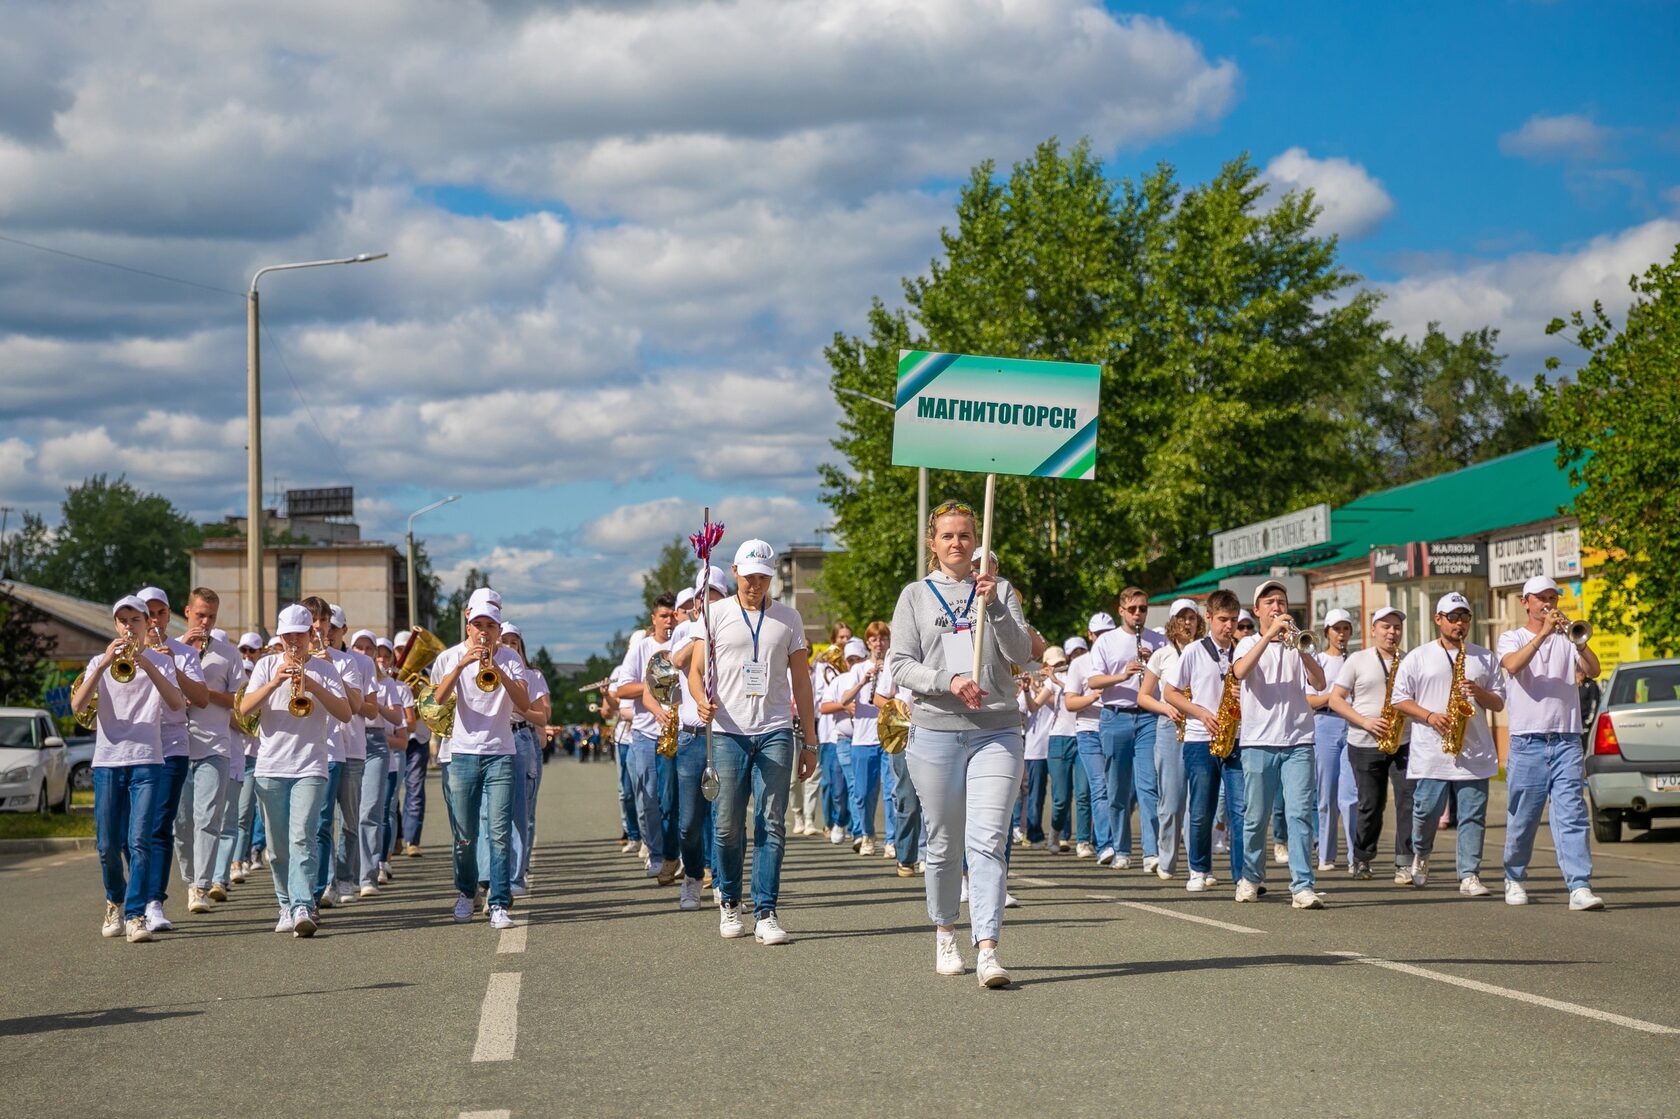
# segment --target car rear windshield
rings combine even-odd
[[[0,747],[17,747],[32,748],[40,746],[35,737],[36,722],[34,718],[29,716],[0,716]]]
[[[1649,703],[1665,703],[1680,700],[1680,665],[1653,665],[1618,672],[1608,704],[1614,706]]]

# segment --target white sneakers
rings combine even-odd
[[[893,842],[888,842],[883,844],[881,852],[882,856],[887,859],[896,859],[896,846]]]
[[[1090,842],[1082,841],[1077,843],[1075,853],[1077,858],[1084,859],[1093,857],[1095,853],[1093,845]]]
[[[189,887],[187,909],[192,913],[207,913],[211,912],[212,907],[208,899],[206,890],[195,887]]]
[[[1427,856],[1415,856],[1410,871],[1411,884],[1417,888],[1423,888],[1427,883],[1429,872],[1429,862]],[[1395,881],[1399,881],[1398,873]]]
[[[959,900],[960,904],[966,904],[969,900],[969,886],[967,877],[965,876],[961,879],[960,895]]]
[[[1020,902],[1011,894],[1006,891],[1004,906],[1005,909],[1019,908]]]
[[[725,939],[739,938],[746,935],[746,929],[741,919],[739,904],[720,904],[720,936]]]
[[[979,949],[977,964],[977,976],[979,984],[982,988],[1000,988],[1008,985],[1011,981],[1008,973],[998,961],[995,949]]]
[[[274,929],[274,933],[281,934],[294,932],[294,913],[287,907],[280,907],[277,923]]]
[[[128,919],[125,923],[125,935],[127,943],[143,943],[153,940],[153,935],[145,918],[137,916]]]
[[[1115,870],[1123,870],[1130,869],[1131,865],[1131,860],[1130,855],[1116,854],[1113,859],[1111,865]]]
[[[1568,905],[1570,910],[1575,911],[1602,910],[1604,906],[1603,900],[1592,892],[1589,887],[1580,887],[1571,891]]]
[[[235,861],[230,866],[230,881],[234,884],[242,884],[247,880],[247,876],[245,866],[242,862]]]
[[[452,910],[453,920],[457,923],[465,923],[471,920],[474,909],[474,896],[459,893]]]
[[[773,911],[755,920],[754,937],[757,942],[767,946],[784,945],[790,942],[789,934],[780,926],[775,913]]]
[[[1158,856],[1145,856],[1142,863],[1142,871],[1146,873],[1159,870],[1160,862]]]
[[[1462,895],[1469,897],[1480,897],[1489,896],[1490,890],[1480,882],[1479,875],[1471,874],[1460,880],[1459,891]]]
[[[1107,866],[1111,865],[1115,857],[1115,850],[1111,847],[1105,847],[1097,857],[1096,861],[1098,866]]]
[[[1282,843],[1274,843],[1273,848],[1273,859],[1275,864],[1280,865],[1287,865],[1288,861],[1288,849],[1286,844]]]
[[[161,931],[173,931],[173,924],[165,917],[162,902],[154,900],[148,903],[145,912],[145,922],[147,930],[152,932]]]
[[[494,929],[511,929],[515,924],[506,908],[501,906],[491,906],[489,913],[489,924]]]
[[[516,883],[510,883],[510,895],[514,897],[524,897],[529,896],[530,889],[527,885],[523,885]]]
[[[701,903],[701,885],[699,879],[685,878],[683,882],[679,896],[679,910],[684,911],[698,911]]]
[[[1330,861],[1320,861],[1317,866],[1318,872],[1331,872],[1335,870],[1335,863]]]
[[[1192,870],[1189,875],[1189,879],[1185,887],[1188,892],[1202,892],[1206,890],[1208,885],[1206,877],[1199,872]]]
[[[1521,882],[1507,878],[1504,882],[1505,903],[1514,906],[1525,905],[1529,903],[1529,899],[1526,890]]]
[[[210,900],[214,902],[225,902],[228,898],[229,894],[225,884],[218,882],[213,882],[211,886],[208,888],[207,895]]]
[[[875,839],[869,835],[862,838],[858,853],[863,856],[871,856],[877,854],[877,848]]]
[[[1292,894],[1292,908],[1300,910],[1319,910],[1324,908],[1324,903],[1318,894],[1311,887]]]
[[[966,969],[958,947],[954,932],[950,934],[941,933],[936,930],[936,974],[943,976],[962,976]]]
[[[293,912],[293,934],[295,938],[311,938],[317,929],[316,920],[307,907],[297,905]]]
[[[1234,894],[1234,900],[1239,903],[1254,902],[1258,900],[1258,890],[1256,885],[1245,878],[1238,881]]]
[[[645,877],[652,878],[658,878],[663,868],[664,859],[650,859],[645,864]]]
[[[359,897],[364,898],[369,898],[377,896],[380,892],[376,884],[363,884],[357,892]]]
[[[829,842],[834,845],[839,845],[844,841],[845,835],[844,831],[840,825],[835,825],[831,827],[829,834]]]
[[[121,909],[117,904],[107,901],[101,931],[102,938],[114,938],[123,934],[124,926]]]
[[[1422,885],[1415,882],[1414,870],[1412,866],[1395,866],[1393,881],[1397,885]]]
[[[1025,845],[1027,842],[1027,837],[1025,831],[1018,827],[1013,829],[1012,835],[1014,843],[1018,845]]]

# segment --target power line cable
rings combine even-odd
[[[247,297],[247,293],[219,287],[67,251],[0,234],[0,242],[5,242],[52,255],[144,276],[212,292],[232,295],[243,299]]]

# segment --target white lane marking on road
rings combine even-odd
[[[472,1055],[472,1062],[504,1061],[514,1059],[517,1036],[518,1003],[521,983],[521,974],[516,972],[491,973],[482,1008],[476,1043]]]
[[[1031,885],[1050,888],[1058,887],[1058,882],[1040,878],[1020,876],[1013,876],[1013,880]]]
[[[1192,914],[1180,912],[1170,909],[1137,902],[1125,901],[1110,895],[1088,894],[1089,898],[1106,901],[1158,915],[1170,917],[1242,934],[1264,934],[1262,930]]]
[[[527,922],[525,918],[520,918],[515,921],[514,927],[503,931],[497,947],[498,954],[522,953],[526,950],[527,928]]]
[[[1329,951],[1330,955],[1417,977],[1429,979],[1472,990],[1653,1034],[1666,1035],[1680,1034],[1680,1029],[1661,1025],[1597,1009],[1406,964],[1349,951]]]
[[[459,1113],[458,1119],[510,1119],[511,1113],[507,1108],[497,1110],[482,1110]]]

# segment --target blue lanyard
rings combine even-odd
[[[932,592],[951,621],[955,630],[960,631],[973,628],[972,622],[966,623],[960,619],[969,617],[977,590],[977,584],[971,587],[970,594],[962,610],[961,617],[954,611],[930,578],[925,578],[924,582]]]
[[[743,605],[738,598],[737,603],[743,618],[743,623],[747,626],[752,637],[753,647],[753,655],[752,659],[755,664],[759,661],[759,641],[766,613],[767,603],[762,603],[759,611],[758,626],[754,628]]]

